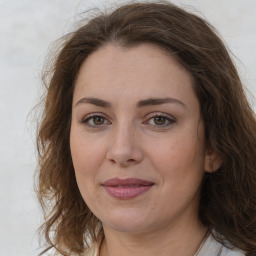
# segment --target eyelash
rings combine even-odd
[[[112,123],[106,120],[108,119],[101,113],[93,113],[91,114],[90,114],[84,117],[81,123],[82,123],[88,127],[91,128],[99,128],[103,126],[105,124],[100,125],[92,124],[88,123],[92,120],[92,121],[96,118],[102,118],[104,123],[106,122],[104,121],[107,121],[109,125],[110,124]]]
[[[176,122],[176,119],[169,115],[161,113],[152,113],[150,117],[151,118],[149,118],[144,122],[143,123],[143,124],[148,123],[152,118],[155,121],[154,119],[159,118],[163,118],[164,122],[165,123],[160,125],[154,124],[148,124],[153,128],[166,128],[170,126]]]
[[[176,122],[176,119],[168,115],[161,113],[152,113],[150,117],[145,122],[144,120],[143,124],[147,125],[147,124],[156,129],[159,128],[165,128],[170,126]],[[111,124],[111,122],[107,120],[108,119],[101,113],[93,113],[84,117],[81,123],[82,123],[88,127],[91,128],[95,129],[96,128],[101,128],[106,125],[105,121],[106,122],[107,121],[107,125]],[[164,122],[164,124],[156,125],[158,124],[149,124],[149,121],[157,118],[163,118]],[[99,118],[103,119],[103,123],[98,125],[94,123],[95,124],[92,124],[88,123],[92,120],[93,121],[96,119],[94,118]],[[167,125],[166,123],[167,121]]]

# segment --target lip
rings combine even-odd
[[[114,178],[108,180],[102,184],[102,185],[108,194],[113,197],[119,199],[123,199],[123,200],[127,199],[131,199],[139,196],[145,193],[151,189],[154,185],[154,183],[150,181],[134,178],[121,179],[119,178]]]

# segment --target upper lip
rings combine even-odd
[[[117,178],[113,178],[104,182],[102,185],[107,186],[123,186],[140,185],[145,186],[149,185],[153,185],[154,183],[150,181],[145,180],[136,178],[129,178],[123,179]]]

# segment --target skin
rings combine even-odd
[[[198,219],[198,208],[201,183],[205,170],[210,171],[210,160],[213,155],[205,146],[204,131],[204,125],[200,113],[200,105],[193,89],[193,79],[190,73],[172,56],[156,46],[149,44],[143,44],[130,48],[124,48],[111,44],[107,44],[91,54],[84,62],[79,72],[74,91],[70,140],[71,152],[78,186],[84,200],[91,210],[103,223],[105,238],[100,252],[101,256],[134,255],[146,256],[161,255],[192,256],[197,250],[207,230]],[[111,197],[106,191],[102,185],[107,179],[116,178],[138,178],[153,182],[154,186],[147,192],[137,197],[127,200],[122,200]],[[139,101],[151,98],[168,98],[174,99],[170,102],[161,104],[137,106]],[[108,106],[99,106],[93,101],[83,99],[91,97],[106,101]],[[164,117],[157,119],[156,114]]]

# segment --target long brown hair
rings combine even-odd
[[[206,141],[209,147],[222,157],[222,167],[214,173],[205,173],[202,188],[199,212],[199,218],[204,225],[215,229],[215,239],[224,244],[228,243],[243,250],[250,256],[256,254],[256,121],[255,116],[246,99],[239,76],[226,48],[213,27],[203,19],[172,4],[166,2],[156,3],[152,2],[127,4],[118,8],[111,13],[101,13],[65,37],[62,45],[52,62],[51,70],[45,70],[44,79],[47,90],[44,103],[44,110],[38,133],[37,141],[39,157],[37,188],[37,195],[45,214],[45,221],[41,229],[49,246],[46,250],[53,248],[63,255],[79,255],[87,250],[92,243],[100,243],[104,235],[100,221],[91,212],[82,198],[76,183],[69,143],[72,101],[75,81],[81,65],[88,55],[109,42],[124,47],[129,47],[143,43],[151,43],[165,49],[175,56],[193,75],[195,82],[194,90],[200,102],[202,116],[205,126]]]

